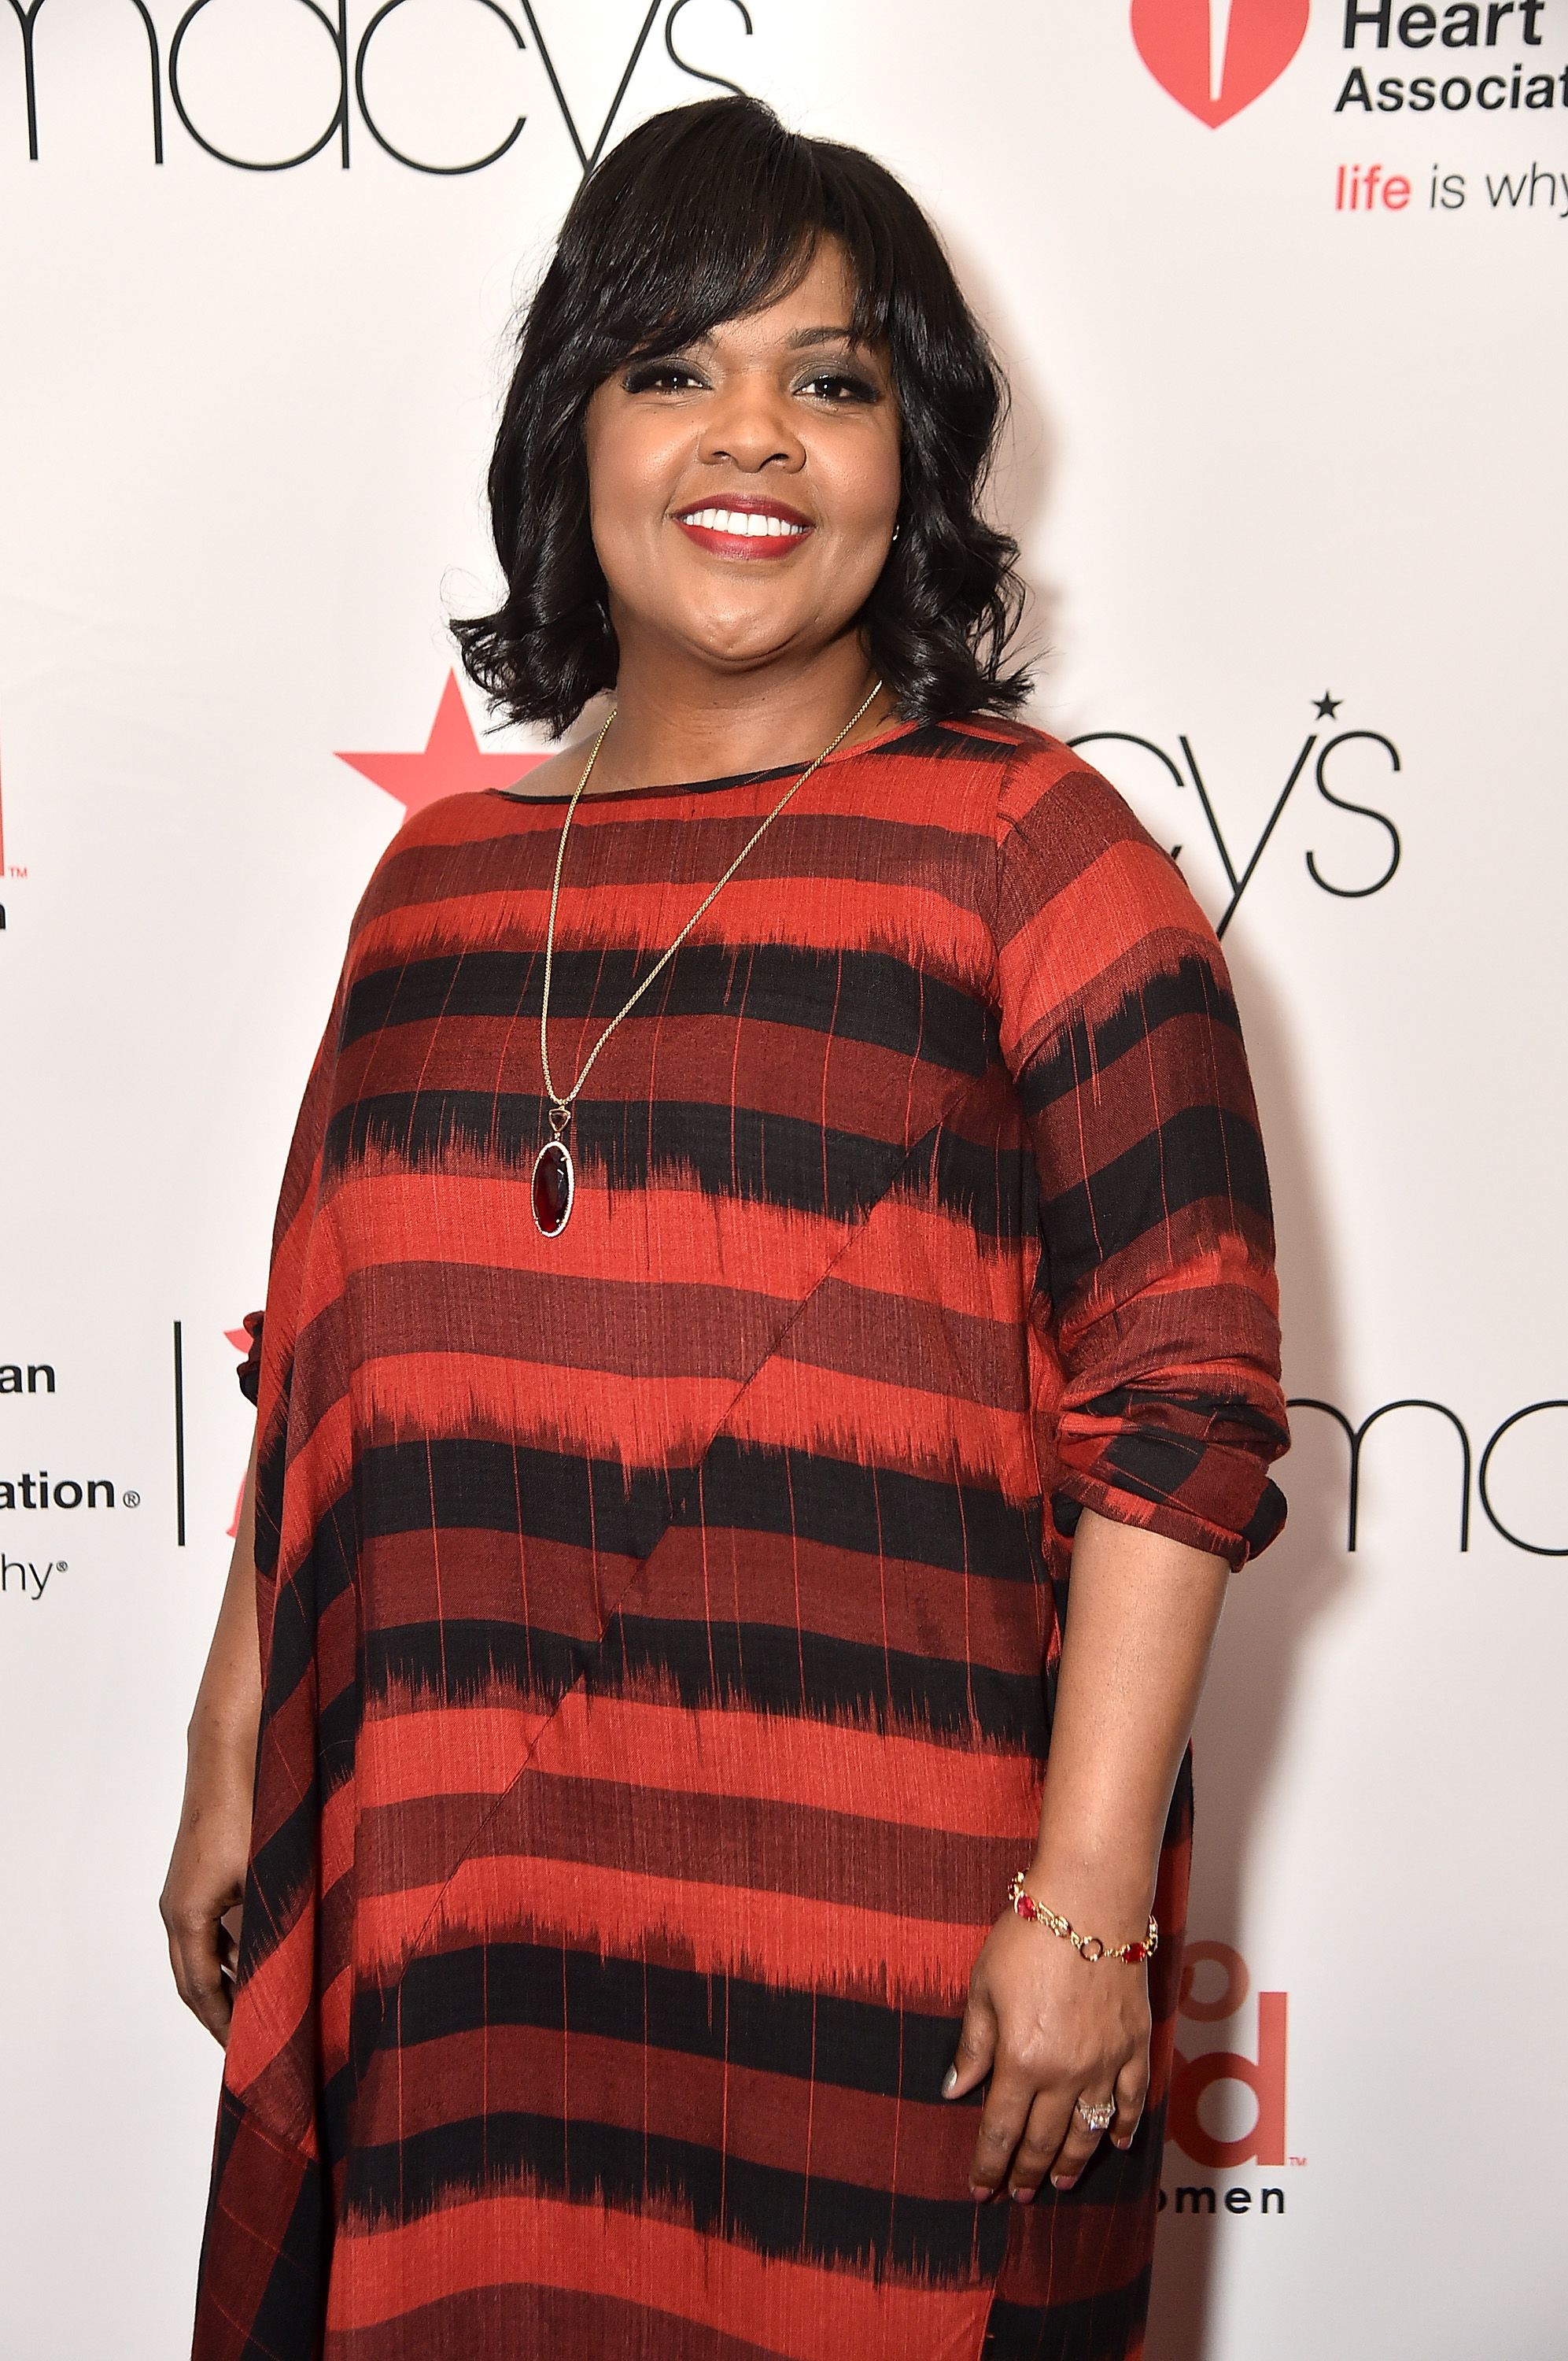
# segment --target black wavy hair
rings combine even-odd
[[[493,614],[451,620],[466,670],[498,713],[563,734],[590,698],[616,682],[619,654],[591,532],[583,420],[594,390],[630,359],[670,353],[798,284],[824,236],[842,243],[856,291],[853,334],[887,352],[902,422],[900,533],[860,620],[871,660],[908,720],[1016,708],[1029,691],[1026,674],[1003,665],[1023,605],[1015,542],[986,522],[978,507],[1007,399],[998,365],[923,211],[893,173],[859,148],[792,134],[761,101],[738,95],[673,108],[644,122],[608,154],[576,192],[548,268],[519,325],[518,353],[488,478],[492,526],[507,593]]]

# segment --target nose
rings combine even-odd
[[[786,397],[762,373],[740,374],[717,390],[706,407],[697,453],[703,462],[727,462],[748,474],[773,467],[784,472],[795,472],[805,466],[806,450],[791,419]]]

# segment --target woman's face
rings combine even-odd
[[[596,390],[587,412],[586,437],[593,534],[623,652],[639,637],[667,642],[720,670],[751,670],[783,657],[807,656],[847,631],[871,592],[888,554],[900,497],[899,417],[886,356],[848,340],[853,292],[841,248],[824,238],[801,284],[760,312],[721,324],[688,348],[628,366]]]

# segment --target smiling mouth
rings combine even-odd
[[[743,559],[779,557],[800,546],[815,528],[794,513],[772,506],[735,507],[717,503],[675,513],[673,520],[692,542],[716,555]]]

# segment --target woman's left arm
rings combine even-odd
[[[1268,1182],[1236,1011],[1221,948],[1176,867],[1105,783],[1063,749],[1039,749],[1016,763],[1001,795],[994,932],[1001,1039],[1034,1148],[1041,1248],[1034,1312],[1045,1336],[1036,1411],[1038,1456],[1058,1531],[1076,1521],[1037,1845],[1025,1882],[1034,1899],[1109,1949],[1145,1937],[1170,1799],[1196,1710],[1229,1572],[1269,1543],[1285,1510],[1266,1470],[1286,1445]],[[1073,2110],[1115,2108],[1109,2136],[1124,2147],[1134,2136],[1149,2081],[1150,2005],[1146,1965],[1084,1958],[1068,1941],[1007,1910],[979,1953],[948,2096],[957,2098],[991,2075],[973,2163],[974,2189],[1032,2198],[1047,2171],[1058,2187],[1077,2179],[1100,2136]]]
[[[1111,1945],[1142,1938],[1147,1924],[1170,1795],[1198,1704],[1230,1569],[1218,1555],[1084,1510],[1078,1527],[1038,1840],[1025,1880],[1027,1891],[1085,1934]],[[1073,2114],[1076,2103],[1116,2102],[1110,2139],[1124,2148],[1135,2131],[1147,2086],[1150,2018],[1146,1969],[1113,1960],[1085,1961],[1069,1943],[1010,1912],[994,1926],[977,1960],[947,2096],[958,2098],[991,2074],[970,2175],[978,2196],[1002,2189],[1028,2202],[1048,2171],[1058,2188],[1072,2184],[1099,2138]]]

